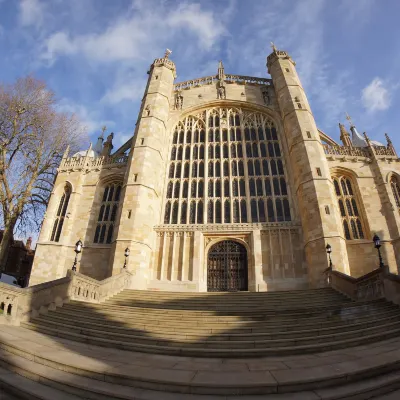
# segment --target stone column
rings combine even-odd
[[[263,287],[263,283],[262,258],[262,245],[261,230],[253,230],[252,233],[252,244],[251,242],[252,253],[251,257],[252,265],[248,265],[249,276],[248,287],[249,291],[258,291],[258,286]],[[252,270],[249,269],[252,268]]]
[[[198,287],[198,291],[203,292],[207,292],[207,288],[206,271],[203,269],[206,268],[204,257],[204,238],[202,232],[196,231],[194,233],[194,241],[193,264],[193,279],[195,283],[196,283]]]
[[[304,246],[308,268],[309,283],[313,287],[324,286],[324,276],[323,271],[329,266],[324,246],[329,242],[334,250],[333,255],[334,268],[344,273],[349,273],[349,267],[346,244],[342,231],[341,223],[337,200],[330,175],[329,167],[324,152],[315,121],[305,93],[295,68],[295,63],[286,51],[279,51],[275,47],[273,53],[268,56],[267,61],[268,71],[272,77],[277,100],[280,108],[284,130],[282,139],[287,143],[288,153],[286,157],[291,164],[294,177],[294,192],[296,193],[304,236]]]

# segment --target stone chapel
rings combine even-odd
[[[38,242],[30,284],[34,285],[66,276],[74,261],[74,245],[81,238],[84,251],[79,255],[78,272],[99,280],[120,273],[124,267],[133,274],[131,289],[204,292],[209,291],[269,291],[312,288],[325,286],[325,272],[330,265],[326,252],[326,245],[331,245],[332,268],[353,277],[361,276],[377,268],[379,263],[372,239],[375,233],[381,238],[383,260],[393,274],[398,274],[400,263],[400,161],[388,136],[386,145],[370,140],[366,134],[360,135],[349,117],[350,129],[339,123],[341,145],[318,128],[296,69],[296,64],[287,52],[274,48],[267,60],[268,78],[227,74],[221,61],[216,75],[175,83],[176,67],[168,52],[151,65],[147,84],[133,137],[117,150],[113,148],[111,133],[105,141],[102,133],[95,146],[71,156],[67,150],[61,162]],[[129,249],[129,256],[125,258],[125,249]]]

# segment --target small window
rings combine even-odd
[[[61,198],[57,211],[56,218],[54,223],[50,240],[55,242],[59,242],[67,210],[71,192],[71,187],[67,184],[64,188],[64,192]]]

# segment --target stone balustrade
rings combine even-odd
[[[345,156],[364,157],[371,158],[370,150],[367,148],[359,147],[337,146],[332,146],[327,144],[323,144],[325,155]],[[381,146],[373,146],[376,156],[382,156],[397,157],[394,151],[391,147]]]
[[[337,146],[323,145],[325,154],[330,155],[346,156],[367,157],[371,157],[367,148],[357,147]]]
[[[215,84],[218,80],[217,76],[206,76],[208,77],[204,77],[196,79],[186,81],[178,83],[174,85],[174,90],[177,91],[190,88],[195,87],[211,84],[215,82]]]
[[[94,169],[104,167],[119,167],[127,164],[128,156],[124,155],[118,155],[116,156],[103,156],[94,158],[92,157],[74,157],[66,158],[62,160],[60,165],[59,170],[84,169]]]
[[[246,76],[238,75],[226,74],[224,82],[228,83],[249,84],[268,85],[272,85],[272,79],[263,78]],[[218,82],[218,76],[214,75],[215,76],[208,76],[183,82],[178,83],[174,85],[174,90],[177,91],[188,89],[205,85],[209,85]]]
[[[111,296],[121,291],[125,288],[128,288],[130,284],[131,274],[124,270],[121,274],[115,275],[101,281],[89,277],[78,273],[73,273],[73,278],[70,295],[71,300],[78,300],[95,303],[99,303],[106,300]]]
[[[375,152],[377,156],[396,156],[396,155],[392,148],[384,146],[374,146]]]
[[[357,301],[366,301],[384,298],[396,304],[400,304],[400,276],[390,272],[387,266],[383,268],[378,268],[363,276],[356,278],[347,275],[340,272],[329,269],[326,272],[328,276],[328,285],[340,292]]]
[[[131,279],[131,273],[125,270],[118,274],[104,280],[99,281],[76,272],[69,270],[66,277],[26,288],[21,288],[0,282],[0,306],[2,310],[2,314],[0,314],[0,324],[4,323],[18,325],[22,322],[38,315],[62,306],[71,300],[77,300],[95,303],[99,303],[118,293],[124,289],[129,287]]]
[[[250,84],[267,85],[272,85],[272,79],[262,78],[258,77],[254,77],[238,75],[227,74],[226,76],[225,74],[225,81],[228,83]]]

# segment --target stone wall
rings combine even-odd
[[[242,224],[235,229],[234,225],[224,226],[211,225],[202,227],[186,227],[182,225],[171,228],[161,226],[156,228],[157,232],[157,246],[152,263],[152,279],[147,288],[152,290],[193,291],[207,291],[207,264],[208,252],[213,245],[223,240],[232,240],[237,241],[246,247],[248,255],[248,282],[249,290],[256,291],[301,289],[308,287],[307,268],[304,258],[303,246],[300,227],[292,226],[271,227],[255,224]]]

